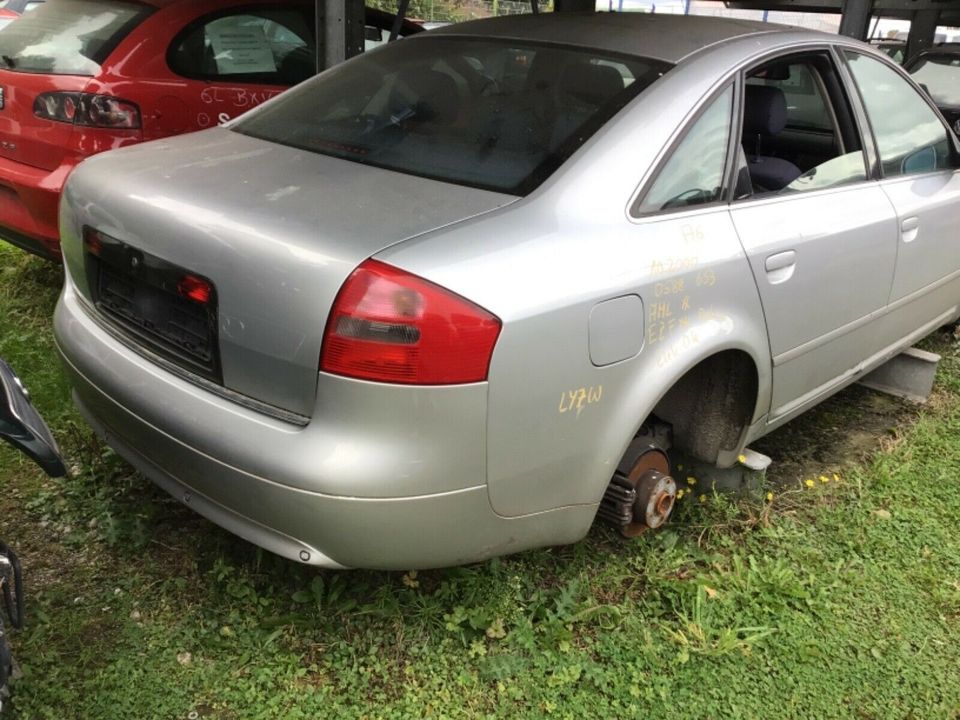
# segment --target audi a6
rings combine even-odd
[[[631,535],[664,523],[676,498],[670,458],[681,455],[724,468],[736,464],[747,444],[849,384],[960,313],[960,157],[956,139],[927,95],[885,55],[847,38],[758,23],[679,16],[562,13],[475,21],[431,31],[343,63],[221,128],[105,153],[82,163],[67,182],[59,219],[67,277],[55,316],[55,333],[82,412],[122,457],[183,502],[238,535],[292,560],[327,567],[422,568],[464,563],[523,549],[578,541],[598,518]]]

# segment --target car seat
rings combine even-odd
[[[782,132],[787,122],[787,105],[785,95],[781,89],[773,86],[747,84],[745,96],[743,139],[746,151],[750,177],[756,190],[765,191],[777,191],[787,186],[803,174],[799,167],[790,161],[777,157],[763,154],[763,139],[774,137]],[[749,152],[751,145],[754,152]]]

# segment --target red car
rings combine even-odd
[[[215,126],[244,112],[315,74],[316,43],[313,0],[49,0],[0,30],[0,238],[54,261],[60,257],[57,218],[60,192],[69,173],[84,157],[118,147]],[[367,10],[367,46],[388,35],[394,16],[380,11]],[[404,22],[401,36],[420,30],[418,24]]]

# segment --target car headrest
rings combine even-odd
[[[429,121],[442,125],[448,125],[455,122],[459,114],[459,92],[455,81],[450,75],[436,70],[417,68],[410,68],[399,73],[393,94],[392,104],[395,108],[405,104],[415,110],[414,121]]]
[[[570,96],[578,103],[599,107],[624,89],[624,82],[622,76],[615,68],[605,65],[599,65],[585,62],[568,65],[563,71],[560,81],[560,89],[561,95]]]
[[[785,96],[782,90],[772,86],[755,85],[747,84],[746,88],[744,112],[744,132],[753,135],[777,135],[785,128],[787,120],[787,105]]]

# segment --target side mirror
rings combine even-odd
[[[51,477],[62,477],[66,472],[59,449],[46,424],[30,402],[29,395],[20,380],[9,365],[0,358],[0,437],[30,457]]]
[[[923,83],[919,83],[919,86],[928,97],[933,97],[930,95],[930,91],[927,85]]]
[[[901,168],[903,174],[910,174],[928,172],[936,169],[937,159],[937,155],[935,147],[931,146],[927,146],[916,151],[905,157],[902,162]]]

